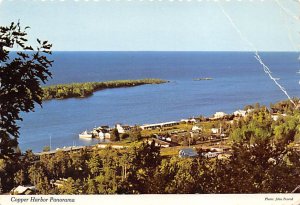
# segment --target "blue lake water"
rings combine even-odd
[[[230,113],[247,105],[258,102],[266,105],[287,98],[271,80],[270,80],[254,57],[253,53],[247,52],[54,52],[52,57],[55,62],[52,69],[53,77],[47,84],[95,81],[102,81],[122,79],[157,78],[170,80],[170,83],[155,85],[146,85],[128,88],[109,89],[97,92],[93,96],[83,99],[51,100],[43,103],[43,109],[37,107],[34,113],[23,114],[24,121],[19,123],[21,127],[19,143],[22,150],[31,149],[35,151],[41,151],[43,147],[50,144],[50,137],[52,148],[75,145],[89,145],[98,142],[97,140],[83,140],[78,138],[78,134],[84,130],[91,130],[94,126],[105,125],[113,125],[117,123],[132,124],[139,124],[161,122],[201,115],[209,116],[218,111]],[[287,53],[274,52],[270,53],[261,53],[263,60],[270,68],[274,77],[280,78],[279,82],[284,86],[291,96],[299,96],[299,68],[298,53],[286,52]],[[193,78],[212,77],[214,80],[202,81],[193,81]]]

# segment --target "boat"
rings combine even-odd
[[[203,78],[198,78],[192,79],[195,81],[208,80],[213,80],[213,78],[207,77]]]
[[[92,133],[88,133],[87,130],[79,134],[79,137],[82,138],[93,138],[93,134]]]

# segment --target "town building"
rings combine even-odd
[[[272,114],[271,116],[272,120],[277,121],[281,115],[283,117],[288,116],[285,114]]]
[[[118,133],[123,134],[127,131],[130,131],[131,127],[131,126],[119,124],[116,124],[115,127],[118,131]]]
[[[36,193],[36,189],[35,186],[28,185],[26,186],[19,185],[19,186],[15,188],[10,191],[11,195],[32,195]]]
[[[179,156],[180,158],[193,157],[197,157],[198,155],[198,154],[194,149],[190,148],[184,148],[179,151]]]
[[[171,121],[171,122],[158,123],[154,124],[146,124],[139,127],[143,130],[151,130],[159,128],[171,127],[174,126],[179,125],[179,122],[175,121]]]
[[[213,117],[216,119],[224,118],[224,117],[228,115],[224,112],[216,112]]]
[[[236,117],[245,117],[247,113],[247,111],[243,110],[238,110],[234,112],[233,111],[233,115]]]
[[[190,123],[192,124],[197,122],[197,120],[193,118],[188,118],[190,119],[182,119],[180,120],[181,122]]]
[[[151,140],[147,140],[148,144],[150,144],[154,141],[155,142],[155,146],[160,147],[165,147],[163,148],[169,147],[172,145],[170,143],[159,139],[153,138]]]
[[[218,134],[220,130],[218,129],[220,128],[211,128],[211,133],[214,134]]]
[[[202,131],[202,128],[195,125],[192,127],[192,132],[198,132]]]

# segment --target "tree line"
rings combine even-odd
[[[159,79],[139,79],[137,80],[120,80],[101,82],[90,82],[80,83],[62,84],[43,87],[43,100],[60,99],[72,98],[75,97],[80,98],[87,97],[93,94],[93,92],[98,91],[103,89],[114,88],[126,87],[130,87],[148,84],[157,84],[166,83],[167,81]]]

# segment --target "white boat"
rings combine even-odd
[[[80,139],[81,138],[93,138],[93,137],[92,133],[87,133],[89,132],[85,131],[79,134]]]

